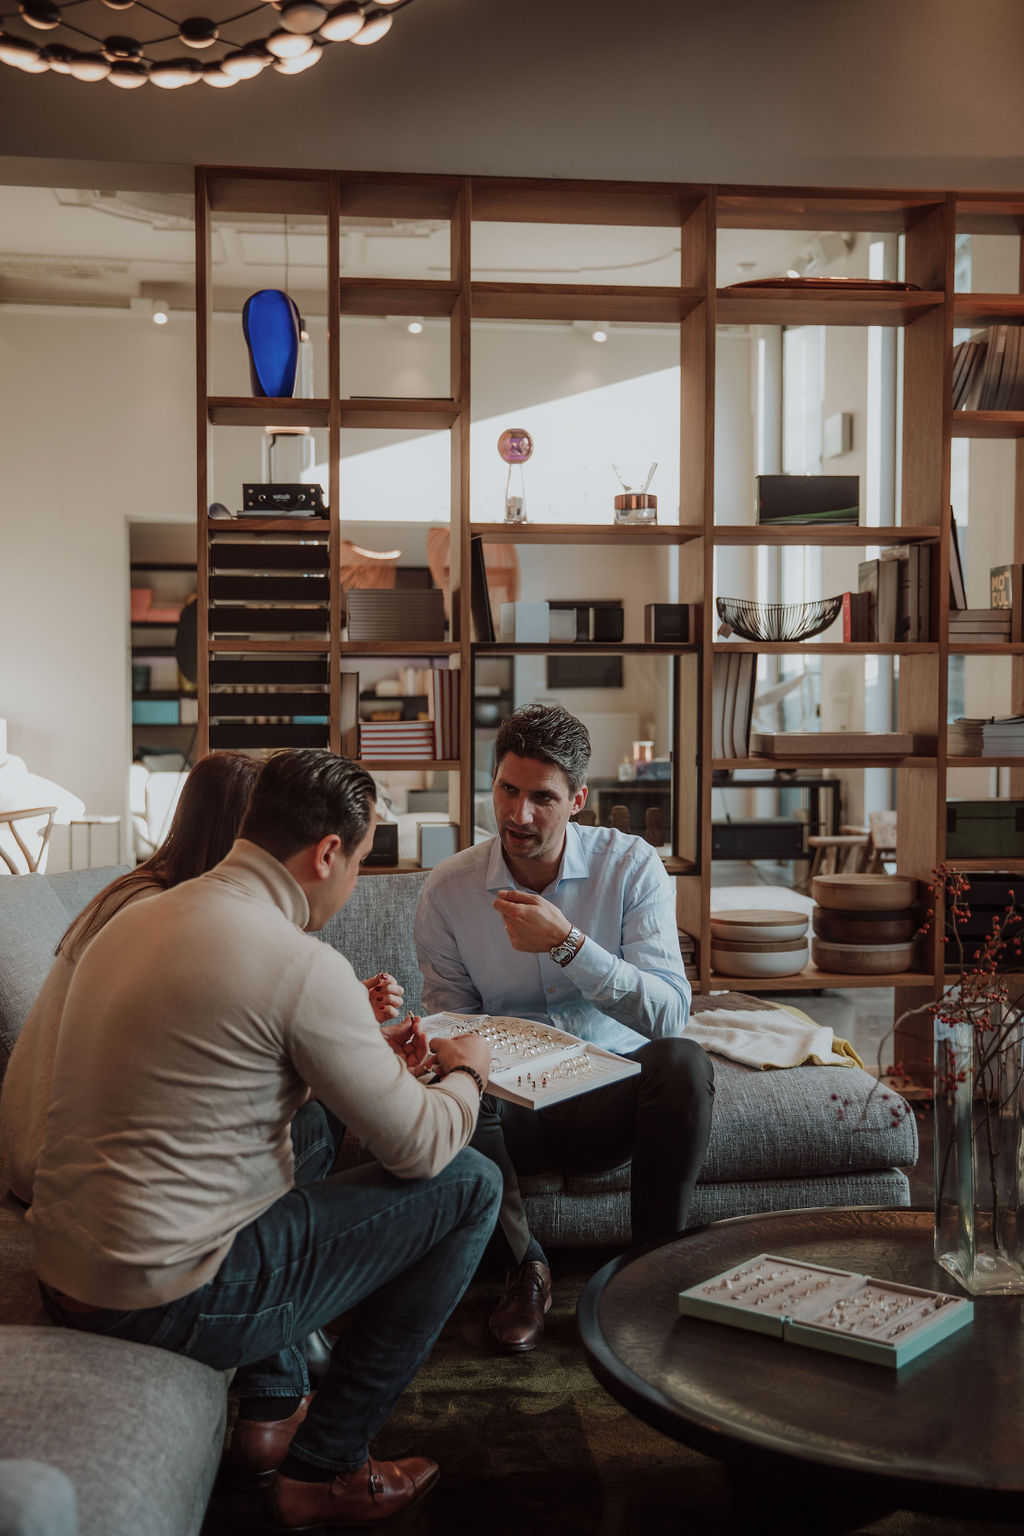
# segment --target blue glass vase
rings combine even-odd
[[[281,290],[268,289],[256,292],[246,300],[242,314],[242,326],[249,354],[251,385],[254,396],[277,398],[292,397],[294,390],[299,349],[300,327],[299,312],[293,300]]]

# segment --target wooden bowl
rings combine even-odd
[[[811,897],[822,907],[844,911],[871,911],[890,912],[911,907],[917,898],[917,881],[907,877],[878,874],[834,874],[813,877]]]
[[[893,913],[849,912],[815,906],[812,915],[813,933],[828,942],[844,944],[894,944],[914,938],[920,925],[920,919],[914,909]]]
[[[806,933],[809,919],[805,913],[767,909],[743,909],[732,911],[711,912],[709,919],[710,935],[718,940],[750,940],[762,942],[801,939]]]
[[[735,953],[792,953],[807,948],[808,941],[806,935],[791,939],[757,940],[742,938],[714,938],[713,948]]]
[[[811,940],[812,958],[820,970],[853,974],[882,975],[906,971],[913,968],[915,955],[914,943],[874,944],[861,945],[832,943],[816,937]]]

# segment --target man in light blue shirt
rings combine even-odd
[[[434,869],[421,895],[415,929],[425,1010],[512,1015],[544,1022],[639,1061],[641,1074],[536,1111],[485,1095],[473,1144],[501,1167],[505,1185],[499,1223],[515,1258],[505,1293],[490,1320],[491,1335],[502,1349],[532,1350],[542,1334],[551,1294],[550,1270],[545,1254],[528,1229],[516,1172],[592,1173],[612,1169],[632,1158],[631,1217],[634,1243],[683,1229],[710,1133],[714,1070],[701,1047],[684,1037],[691,995],[678,947],[673,889],[656,851],[638,837],[570,821],[586,804],[590,741],[584,725],[559,706],[530,705],[504,720],[496,736],[493,799],[499,837],[454,855]]]

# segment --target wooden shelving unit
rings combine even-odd
[[[954,254],[957,231],[1021,235],[1024,197],[913,190],[769,188],[214,168],[197,171],[199,591],[208,591],[218,538],[298,535],[295,520],[208,522],[208,473],[213,431],[289,423],[326,432],[329,516],[308,522],[301,532],[322,537],[330,575],[322,633],[307,637],[230,639],[217,630],[213,603],[200,612],[200,751],[215,743],[217,684],[212,691],[206,669],[229,655],[251,663],[300,655],[322,667],[323,744],[340,748],[339,692],[342,661],[365,656],[447,656],[460,672],[459,758],[435,765],[457,775],[461,839],[468,844],[473,828],[473,677],[477,657],[641,650],[673,657],[673,714],[695,737],[686,761],[676,751],[670,869],[677,879],[679,925],[698,936],[697,967],[702,984],[762,991],[889,985],[905,1005],[936,995],[944,980],[941,947],[932,935],[922,970],[881,978],[808,972],[773,982],[712,976],[707,921],[711,887],[711,802],[713,769],[765,766],[767,760],[711,760],[712,655],[751,647],[747,642],[719,643],[713,595],[715,550],[748,546],[816,546],[823,550],[914,543],[932,544],[932,639],[914,644],[765,643],[755,648],[766,653],[899,657],[899,728],[934,747],[907,757],[852,758],[844,766],[885,766],[896,772],[900,872],[925,883],[944,853],[946,786],[949,769],[993,761],[948,757],[945,742],[948,657],[961,654],[1012,656],[1014,709],[1024,709],[1024,646],[957,645],[948,640],[951,438],[1016,440],[1016,516],[1005,559],[1024,563],[1024,412],[956,412],[951,409],[953,328],[1024,320],[1024,293],[964,294],[954,292]],[[678,326],[681,371],[679,521],[650,527],[469,522],[471,331],[472,319],[570,322],[596,318]],[[719,325],[900,327],[902,334],[901,502],[894,527],[772,528],[716,522],[714,491],[716,338]],[[451,444],[451,629],[446,642],[344,643],[337,551],[346,519],[340,471],[340,433],[347,428],[443,430]],[[207,396],[211,218],[227,211],[316,215],[325,221],[328,254],[328,392],[322,399],[277,401]],[[470,540],[475,534],[494,544],[622,546],[625,559],[646,549],[673,563],[678,600],[696,605],[701,620],[695,646],[533,646],[475,642],[471,624]],[[671,231],[679,245],[678,285],[657,287],[474,281],[469,263],[473,223],[652,226]],[[719,229],[898,232],[904,242],[906,291],[718,286],[715,239]],[[447,399],[341,398],[340,316],[446,317],[451,329]],[[425,281],[346,277],[339,268],[340,214],[448,221],[451,265],[447,277]],[[1012,759],[1014,793],[1024,793],[1024,765]]]

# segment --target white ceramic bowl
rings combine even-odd
[[[747,910],[711,912],[709,919],[709,928],[712,939],[758,941],[762,942],[792,940],[804,937],[808,926],[807,914],[788,911],[774,911],[770,909],[746,909]]]
[[[712,970],[720,975],[760,978],[778,977],[796,974],[806,967],[809,957],[807,945],[789,952],[776,953],[741,952],[719,949],[712,943],[710,954]]]

